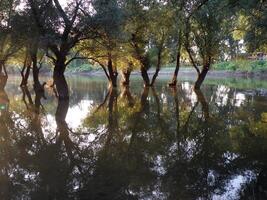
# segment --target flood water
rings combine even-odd
[[[207,80],[201,91],[194,92],[191,80],[181,80],[176,90],[167,87],[167,79],[159,79],[154,89],[143,89],[141,80],[134,79],[129,89],[120,87],[116,90],[108,91],[106,80],[99,78],[73,77],[67,79],[70,91],[70,101],[58,100],[52,89],[47,89],[44,97],[35,94],[31,87],[21,90],[19,86],[19,79],[11,76],[5,90],[0,92],[0,199],[91,199],[108,200],[143,199],[147,200],[164,199],[267,199],[267,81],[259,81],[248,79],[227,79]]]

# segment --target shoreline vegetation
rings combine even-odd
[[[267,60],[233,60],[229,61],[220,62],[213,64],[210,71],[209,70],[208,76],[221,77],[232,77],[263,78],[267,77]],[[69,66],[66,70],[66,75],[82,75],[87,76],[99,75],[99,76],[104,74],[103,70],[99,67],[93,66],[89,64],[82,64],[78,66]],[[180,70],[181,76],[196,76],[197,74],[195,70],[194,70],[192,66],[181,66]],[[168,64],[170,65],[163,66],[158,75],[172,75],[175,68],[175,64]],[[52,74],[52,68],[46,65],[40,72],[40,74]],[[10,74],[18,74],[20,73],[17,66],[8,67]],[[153,67],[148,70],[148,75],[153,75],[156,69]],[[134,70],[131,75],[140,75],[141,72],[138,70]]]
[[[239,60],[235,60],[220,62],[213,64],[210,71],[209,70],[208,76],[221,77],[232,77],[263,78],[267,77],[267,60],[249,60],[241,59]],[[100,67],[98,68],[88,64],[84,64],[78,67],[69,67],[66,71],[66,75],[72,75],[70,74],[81,75],[103,75],[104,73]],[[183,76],[197,76],[196,72],[192,66],[184,66],[182,65],[179,73]],[[158,75],[172,75],[175,68],[175,64],[168,64],[170,65],[163,66]],[[157,69],[153,67],[148,70],[148,75],[153,75]],[[138,70],[134,70],[131,75],[140,75],[141,72]]]

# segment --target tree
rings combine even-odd
[[[169,1],[169,6],[172,12],[172,17],[171,21],[173,25],[174,28],[173,28],[171,36],[172,40],[171,41],[175,44],[174,47],[174,51],[176,54],[175,58],[176,62],[175,69],[171,82],[170,81],[169,86],[176,86],[177,82],[177,79],[180,67],[181,55],[182,47],[184,39],[185,30],[185,26],[184,23],[186,19],[186,1],[182,0],[183,1]]]
[[[32,71],[34,86],[35,91],[44,91],[43,85],[41,85],[39,78],[39,72],[42,66],[43,60],[45,56],[45,52],[47,49],[45,43],[44,38],[42,38],[39,30],[34,20],[34,16],[30,8],[26,7],[23,11],[21,11],[16,15],[14,17],[12,26],[14,27],[12,32],[15,32],[17,36],[22,42],[23,51],[24,57],[24,63],[21,72],[22,79],[21,86],[26,86],[27,84],[31,69]],[[41,15],[47,15],[48,10],[43,9]],[[21,30],[25,30],[22,33]],[[19,56],[22,57],[22,55]]]
[[[65,79],[64,74],[67,65],[73,60],[78,58],[75,57],[68,59],[68,56],[70,52],[79,42],[87,37],[86,34],[91,32],[88,27],[89,27],[91,20],[90,10],[89,8],[90,2],[85,1],[81,0],[74,0],[69,2],[67,7],[63,8],[58,0],[51,0],[36,2],[38,1],[28,0],[31,9],[37,26],[41,36],[46,39],[46,44],[48,48],[47,56],[53,60],[54,66],[54,79],[58,92],[60,98],[69,98],[68,88],[62,87],[58,84]],[[52,56],[50,52],[53,54]]]
[[[242,1],[233,1],[234,5],[237,10],[237,12],[241,13],[245,18],[246,20],[246,26],[244,27],[245,31],[244,37],[244,41],[247,47],[248,51],[253,53],[256,51],[266,51],[267,49],[267,36],[266,38],[267,30],[267,12],[266,10],[267,2],[258,0],[254,1],[250,0],[251,1],[246,1],[240,0]]]
[[[117,87],[117,78],[118,74],[117,67],[117,63],[118,59],[122,56],[120,54],[122,50],[121,43],[123,38],[123,34],[121,34],[123,19],[123,13],[121,9],[118,4],[117,0],[108,1],[104,0],[93,0],[92,4],[96,13],[92,17],[94,27],[96,31],[94,37],[82,43],[80,49],[82,50],[82,54],[86,56],[90,60],[94,63],[96,63],[101,66],[104,71],[106,76],[109,81],[111,87]]]
[[[155,52],[155,59],[153,60],[156,60],[155,64],[156,68],[155,72],[151,80],[150,86],[153,86],[157,78],[161,68],[162,64],[169,62],[169,56],[170,52],[168,50],[168,43],[173,42],[171,38],[170,39],[170,35],[172,32],[172,23],[173,15],[172,11],[169,10],[169,6],[165,5],[164,1],[160,2],[156,1],[152,5],[150,9],[150,27],[149,25],[150,31],[150,42],[151,48],[150,52],[154,50]]]
[[[189,55],[190,60],[198,75],[197,79],[195,83],[195,89],[199,89],[205,79],[207,74],[210,69],[212,62],[218,57],[219,53],[219,47],[221,43],[225,41],[226,35],[228,35],[230,29],[228,21],[230,12],[228,11],[229,5],[227,1],[223,1],[211,0],[213,1],[208,1],[204,4],[203,2],[193,7],[191,12],[186,20],[186,31],[185,36],[186,38],[185,47]],[[198,62],[202,63],[202,69],[200,70],[198,66]],[[223,7],[223,13],[221,10]]]
[[[140,68],[141,74],[142,77],[144,82],[144,86],[147,87],[150,85],[150,79],[148,75],[147,71],[151,66],[149,55],[147,49],[149,41],[149,22],[150,24],[149,17],[149,10],[147,6],[150,4],[146,1],[142,2],[134,0],[135,1],[125,1],[123,4],[123,8],[127,14],[127,19],[125,27],[125,31],[128,36],[128,40],[129,44],[131,47],[131,51],[130,51],[135,59],[139,61]]]
[[[7,79],[8,76],[6,68],[6,63],[10,57],[12,57],[20,48],[20,44],[16,34],[13,33],[12,19],[15,14],[15,9],[19,2],[14,0],[10,1],[5,0],[0,2],[0,12],[1,10],[0,19],[0,74],[1,78]]]

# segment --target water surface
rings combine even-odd
[[[121,87],[116,90],[108,90],[105,80],[99,78],[69,77],[70,101],[58,100],[52,89],[47,89],[44,96],[36,95],[31,87],[23,89],[19,88],[19,78],[11,77],[4,91],[0,91],[0,199],[145,199],[267,199],[267,82],[250,79],[209,79],[200,91],[194,91],[190,80],[182,80],[175,90],[167,87],[167,79],[161,77],[154,88],[144,89],[139,79],[134,79],[130,88]]]

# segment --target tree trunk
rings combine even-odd
[[[66,55],[60,55],[57,59],[55,64],[54,73],[54,74],[56,73],[58,75],[63,75],[64,77],[64,73],[66,68],[65,61],[66,63]]]
[[[25,75],[23,72],[21,73],[22,79],[20,86],[23,87],[27,86],[28,82],[28,79],[30,75],[31,66],[29,63],[26,67],[26,70]]]
[[[65,121],[67,113],[68,113],[69,105],[69,101],[68,99],[64,100],[63,99],[59,99],[58,104],[56,111],[55,117],[56,117],[57,126],[60,130],[60,127],[65,125],[66,123]]]
[[[130,80],[131,70],[127,69],[127,70],[122,72],[122,75],[124,80],[122,81],[122,85],[127,86],[129,86],[130,82]]]
[[[153,86],[156,80],[156,79],[158,76],[160,70],[161,64],[161,50],[159,50],[158,54],[157,58],[158,56],[157,60],[158,58],[156,70],[153,76],[150,86]]]
[[[1,61],[0,62],[0,75],[3,74],[3,65]]]
[[[4,62],[2,65],[4,73],[4,76],[8,77],[8,75],[5,64]]]
[[[171,84],[170,82],[169,85],[170,86],[176,86],[177,82],[177,79],[180,67],[180,59],[181,55],[180,52],[180,48],[177,53],[176,61],[176,65],[172,80]]]
[[[117,70],[116,72],[113,68],[113,65],[112,60],[110,55],[109,54],[108,63],[108,69],[110,80],[110,85],[113,87],[117,87],[117,77],[118,75]]]
[[[150,106],[149,104],[148,97],[150,88],[149,87],[145,87],[142,93],[141,98],[141,104],[140,113],[145,113],[149,115]]]
[[[116,72],[115,71],[111,77],[110,82],[110,83],[112,87],[117,87],[117,79],[118,73]]]
[[[169,85],[170,87],[175,86],[176,86],[177,82],[177,79],[180,67],[181,50],[182,44],[182,33],[183,32],[179,31],[178,36],[178,42],[176,60],[176,65],[175,69],[171,83],[169,83]]]
[[[0,74],[0,90],[4,90],[5,87],[7,82],[8,77],[4,75]]]
[[[41,103],[41,99],[44,98],[45,98],[44,93],[44,91],[41,91],[34,88],[35,96],[34,102],[35,108],[35,113],[39,115],[40,113],[40,109],[42,105]]]
[[[198,76],[197,81],[196,80],[194,88],[196,89],[200,89],[200,88],[202,84],[205,79],[208,72],[209,71],[210,63],[206,64],[205,64],[201,72]]]
[[[39,80],[39,71],[40,71],[37,65],[37,52],[35,52],[31,54],[32,64],[33,65],[32,68],[33,75],[34,89],[37,91],[43,91],[44,89]]]
[[[4,61],[0,61],[0,90],[4,90],[5,87],[7,82],[8,76],[5,68]]]
[[[57,59],[56,61],[53,75],[54,83],[56,87],[57,92],[59,100],[69,100],[69,94],[68,85],[66,80],[64,74],[66,67],[65,63],[66,61],[66,56],[65,54],[61,54]]]
[[[144,83],[144,87],[149,87],[150,85],[150,80],[148,75],[147,70],[145,67],[141,67],[141,73]]]
[[[68,85],[66,80],[64,74],[60,73],[56,71],[54,71],[54,77],[53,75],[54,80],[54,84],[55,84],[59,100],[69,100],[69,94]]]
[[[65,64],[60,63],[62,62],[57,62],[54,69],[53,80],[54,78],[54,84],[55,84],[58,95],[59,100],[69,100],[69,92],[67,83],[65,78],[64,73]]]

